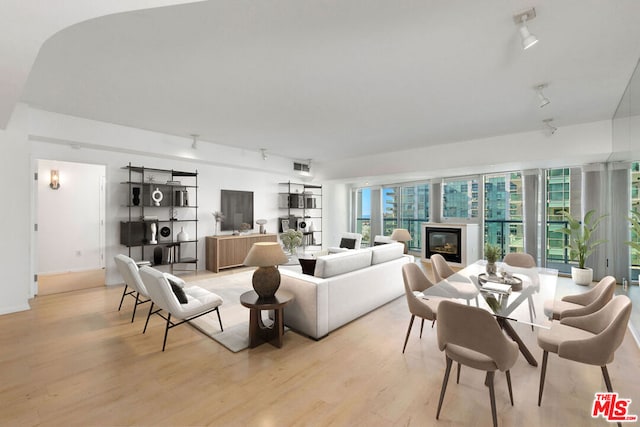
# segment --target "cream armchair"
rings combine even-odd
[[[214,311],[216,311],[222,332],[224,330],[218,308],[223,302],[222,298],[216,294],[196,286],[180,288],[183,293],[173,291],[165,275],[161,272],[150,267],[141,267],[140,276],[147,290],[152,302],[145,325],[143,333],[145,332],[151,315],[156,314],[166,320],[162,352],[165,348],[169,329]],[[182,320],[176,323],[172,322],[172,316]],[[179,293],[181,294],[182,302],[177,298]],[[152,311],[155,306],[159,307],[156,311]]]
[[[344,252],[353,249],[361,249],[362,234],[358,233],[343,232],[340,237],[341,239],[338,247],[328,247],[328,254],[335,253]]]
[[[135,261],[131,258],[123,254],[117,254],[114,258],[117,268],[125,283],[118,310],[120,312],[124,298],[128,295],[135,298],[135,304],[133,310],[131,322],[133,322],[135,317],[137,306],[149,302],[150,300],[147,290],[139,274],[139,268]],[[184,287],[185,282],[180,278],[169,273],[161,273],[168,279],[172,281],[180,287]]]

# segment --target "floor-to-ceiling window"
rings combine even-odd
[[[581,175],[580,168],[559,168],[546,170],[546,203],[545,207],[546,227],[546,249],[545,247],[547,265],[565,273],[570,273],[570,255],[567,247],[567,236],[558,230],[568,226],[562,212],[565,211],[572,215],[580,215],[581,211],[580,202],[580,195],[581,189],[579,180]]]
[[[362,243],[365,246],[369,245],[371,238],[370,234],[371,226],[371,188],[363,188],[357,190],[356,195],[356,232],[363,234]]]
[[[511,252],[524,252],[523,204],[523,195],[522,176],[520,172],[485,175],[484,196],[484,242],[500,246],[503,254]]]
[[[430,186],[427,182],[422,184],[408,184],[400,186],[385,187],[382,189],[383,213],[383,234],[389,236],[395,228],[403,228],[408,230],[412,237],[412,240],[408,242],[409,250],[414,251],[420,251],[422,246],[421,243],[421,223],[429,221],[429,206]]]
[[[631,209],[636,212],[640,212],[640,162],[633,162],[631,166],[631,179],[630,188],[631,192],[630,196],[631,200]],[[632,280],[638,280],[640,269],[640,253],[637,251],[631,250],[631,276]],[[640,235],[637,235],[632,228],[630,239],[632,241],[640,243]]]

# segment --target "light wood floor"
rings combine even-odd
[[[166,352],[161,352],[163,324],[160,318],[152,319],[148,332],[142,335],[145,316],[141,314],[130,324],[132,299],[127,299],[121,312],[116,311],[122,287],[102,287],[34,298],[31,311],[0,316],[0,426],[291,426],[491,426],[491,417],[483,373],[463,368],[460,385],[451,378],[439,422],[435,415],[445,362],[435,343],[436,330],[426,326],[421,340],[415,325],[404,356],[401,350],[409,318],[404,298],[398,299],[336,331],[321,341],[314,341],[292,332],[286,333],[282,350],[267,344],[235,354],[188,326],[181,326],[170,331]],[[500,426],[608,426],[606,421],[589,417],[595,391],[604,391],[599,367],[576,364],[550,355],[543,406],[536,406],[539,371],[520,358],[512,370],[515,405],[510,407],[504,375],[496,375],[496,396]],[[609,368],[615,390],[623,397],[633,399],[630,412],[640,415],[640,351],[628,333]],[[540,361],[541,355],[530,328],[515,326]]]

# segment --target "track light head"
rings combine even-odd
[[[197,134],[191,134],[192,139],[193,141],[191,147],[193,149],[197,149],[197,144],[199,135]]]
[[[534,88],[540,100],[539,107],[542,108],[549,104],[550,100],[544,95],[543,91],[547,86],[547,84],[540,84]]]
[[[552,125],[551,122],[554,120],[551,118],[547,118],[549,119],[543,119],[543,123],[545,124],[547,130],[549,131],[550,135],[552,135],[556,132],[558,128]]]
[[[535,9],[531,8],[513,17],[515,23],[520,25],[519,31],[522,39],[522,45],[524,50],[528,49],[534,45],[539,41],[536,36],[530,33],[528,28],[526,22],[536,17]]]
[[[265,148],[261,148],[260,150],[261,154],[263,160],[266,160],[267,158],[266,150]]]

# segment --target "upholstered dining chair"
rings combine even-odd
[[[443,256],[439,254],[433,254],[430,258],[435,282],[438,283],[456,273],[449,265]],[[459,282],[451,282],[450,285],[454,287],[460,298],[466,300],[468,305],[470,305],[470,300],[475,297],[476,305],[478,307],[478,288],[472,284],[470,284]]]
[[[438,347],[445,352],[446,366],[436,417],[438,420],[446,389],[453,360],[458,363],[458,382],[460,365],[465,365],[475,369],[486,371],[485,385],[489,388],[490,402],[494,427],[497,427],[497,419],[495,399],[494,381],[495,371],[499,370],[505,372],[511,405],[513,405],[513,397],[510,372],[518,357],[518,345],[506,337],[495,318],[487,310],[458,303],[448,300],[442,300],[439,305],[437,312],[438,321],[437,332]]]
[[[436,318],[437,309],[441,298],[433,298],[425,299],[421,298],[421,292],[433,285],[417,264],[413,263],[409,263],[402,266],[402,272],[405,290],[408,306],[411,316],[404,343],[402,352],[404,354],[412,326],[416,316],[421,317],[420,339],[422,336],[423,328],[425,319],[432,321],[432,328]]]
[[[621,295],[615,297],[598,311],[583,316],[569,317],[563,318],[559,321],[552,321],[551,329],[541,329],[538,334],[538,344],[543,350],[543,357],[540,380],[538,406],[541,404],[549,352],[555,353],[561,358],[591,365],[600,366],[608,392],[613,392],[612,386],[606,365],[613,361],[615,352],[622,343],[631,313],[631,301],[627,296]]]
[[[140,276],[147,290],[152,302],[145,325],[144,332],[145,334],[150,316],[155,313],[166,320],[162,352],[165,348],[169,329],[214,311],[217,313],[221,331],[224,331],[218,307],[224,302],[220,296],[197,286],[183,287],[175,286],[173,290],[171,285],[163,273],[153,268],[145,266],[140,269]],[[176,323],[172,322],[172,316],[182,320]],[[159,308],[153,312],[154,306]]]
[[[560,320],[565,317],[580,316],[592,313],[597,311],[603,307],[612,299],[615,292],[616,281],[613,276],[607,276],[602,279],[592,288],[586,292],[564,296],[561,300],[549,300],[545,301],[544,309],[545,315],[551,319]]]
[[[536,262],[533,256],[527,253],[507,253],[503,259],[503,263],[511,267],[527,269],[534,268],[537,266]],[[529,310],[530,319],[533,324],[534,317],[536,317],[534,302],[533,298],[529,295],[527,299]],[[536,286],[539,290],[539,283],[535,283],[531,286]],[[532,331],[533,330],[533,326],[531,326]]]

